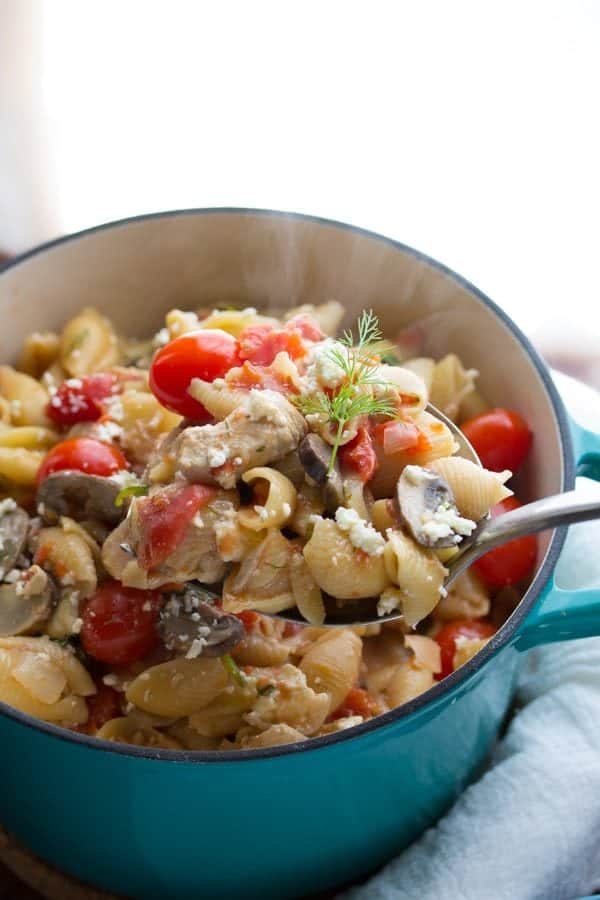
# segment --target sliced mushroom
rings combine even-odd
[[[26,543],[30,518],[24,510],[17,506],[2,515],[0,519],[0,579],[14,567],[23,551]]]
[[[38,633],[48,618],[52,609],[53,595],[53,587],[50,578],[38,565],[32,565],[17,582],[0,584],[0,637],[5,637]]]
[[[52,474],[43,480],[38,490],[37,497],[38,504],[43,504],[41,510],[54,512],[57,516],[67,516],[78,521],[91,519],[101,521],[111,525],[116,525],[122,520],[126,512],[126,506],[116,507],[115,502],[122,486],[119,480],[108,477],[103,477],[73,470],[65,470]]]
[[[318,434],[310,433],[299,443],[298,454],[303,467],[307,475],[317,484],[324,487],[324,495],[328,512],[334,513],[339,507],[344,505],[344,489],[340,470],[337,459],[330,474],[329,469],[331,454],[331,448]]]
[[[184,652],[191,657],[200,656],[211,657],[220,656],[230,651],[242,640],[245,634],[245,629],[240,619],[233,615],[224,613],[212,603],[218,597],[195,584],[188,584],[183,593],[173,595],[161,612],[159,630],[166,646],[170,649]]]
[[[404,468],[398,481],[396,490],[398,506],[402,521],[406,525],[414,539],[422,546],[438,549],[455,546],[462,540],[461,535],[454,530],[447,520],[470,521],[461,519],[450,487],[443,478],[423,467],[414,465],[409,465]]]

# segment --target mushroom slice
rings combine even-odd
[[[25,547],[29,524],[29,518],[26,512],[15,504],[14,508],[9,509],[0,516],[0,579],[13,568]]]
[[[13,583],[5,583],[0,586],[0,637],[7,637],[19,635],[32,634],[39,632],[51,613],[53,598],[53,591],[52,584],[47,574],[38,565],[33,565],[30,569],[23,573],[23,578]]]
[[[298,449],[298,456],[307,475],[317,484],[324,488],[324,496],[328,512],[332,513],[345,504],[343,484],[340,470],[337,459],[330,474],[329,469],[331,454],[331,447],[318,435],[310,432],[300,443]]]
[[[460,516],[450,487],[446,481],[434,472],[418,465],[407,465],[403,470],[397,483],[396,496],[401,517],[416,542],[423,546],[438,549],[455,546],[475,529],[476,523]]]
[[[188,658],[194,658],[201,655],[207,657],[221,656],[235,647],[243,638],[245,634],[243,623],[234,615],[224,613],[211,602],[219,598],[198,585],[189,583],[181,594],[174,594],[162,610],[159,625],[159,630],[167,648],[184,652]]]
[[[52,511],[58,516],[65,516],[80,521],[89,519],[102,521],[110,525],[116,525],[125,517],[126,506],[117,507],[114,502],[123,486],[119,480],[111,477],[104,477],[73,470],[65,470],[52,474],[43,480],[38,490],[37,497],[38,504],[43,504],[42,509]]]

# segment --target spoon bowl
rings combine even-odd
[[[557,527],[600,518],[600,500],[591,500],[576,490],[544,498],[517,508],[494,518],[488,513],[471,535],[463,539],[458,546],[458,553],[446,564],[447,574],[444,583],[445,590],[479,558],[494,548],[520,537]],[[401,610],[377,616],[376,598],[363,598],[352,601],[339,602],[332,598],[326,602],[326,619],[322,627],[341,627],[364,626],[403,619]],[[456,425],[432,405],[428,403],[427,410],[449,428],[459,446],[458,455],[474,462],[481,467],[481,462],[474,448]],[[295,607],[276,615],[286,621],[307,623]]]

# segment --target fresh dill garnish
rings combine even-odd
[[[246,686],[246,679],[233,658],[230,654],[224,654],[221,658],[222,663],[229,674],[238,685],[242,687]]]
[[[147,496],[149,489],[147,485],[139,484],[133,484],[125,487],[120,490],[115,499],[114,504],[117,507],[121,507],[126,499],[130,497]]]
[[[360,416],[381,416],[393,418],[398,414],[393,399],[376,396],[369,390],[369,386],[390,387],[381,377],[379,366],[379,354],[388,350],[389,346],[383,339],[378,319],[371,309],[362,313],[357,322],[357,338],[351,330],[346,330],[341,338],[335,341],[327,354],[330,360],[343,372],[344,382],[332,392],[318,391],[297,398],[296,403],[303,415],[323,415],[336,429],[327,475],[330,475],[333,470],[345,427],[351,420]]]

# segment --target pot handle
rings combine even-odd
[[[553,575],[547,588],[517,636],[516,647],[520,650],[527,650],[538,645],[573,639],[600,635],[600,586],[583,588],[578,590],[564,590],[557,586]],[[570,426],[575,454],[577,475],[589,478],[600,482],[600,435],[582,428],[571,419]]]

